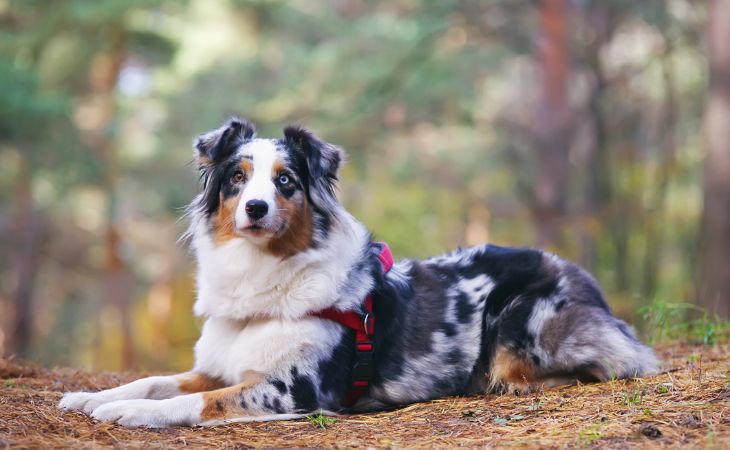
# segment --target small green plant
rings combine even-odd
[[[620,400],[624,405],[629,406],[635,406],[640,405],[643,399],[643,396],[640,390],[633,390],[632,392],[628,393],[625,392],[620,394]]]
[[[27,384],[19,384],[14,380],[10,379],[6,379],[3,383],[3,387],[8,388],[13,388],[28,389],[31,387]]]
[[[514,414],[506,417],[498,417],[494,419],[493,420],[495,424],[500,425],[507,425],[509,422],[514,421],[518,421],[526,419],[527,417],[526,415],[518,414]]]
[[[656,301],[651,304],[643,307],[639,311],[646,323],[648,339],[654,343],[661,342],[667,339],[671,340],[680,339],[701,343],[705,345],[713,345],[727,338],[730,333],[730,322],[723,320],[716,315],[699,306],[687,303],[672,303]]]
[[[586,446],[591,445],[602,437],[601,428],[602,424],[594,424],[585,428],[578,433],[578,440],[581,444]]]
[[[315,414],[307,416],[306,418],[313,426],[323,428],[321,429],[326,429],[326,427],[334,424],[338,421],[336,419],[328,416],[326,416],[320,413],[321,414]]]

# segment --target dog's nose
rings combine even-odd
[[[265,201],[259,200],[251,200],[246,203],[245,210],[250,219],[257,220],[263,217],[267,214],[268,210],[268,205]]]

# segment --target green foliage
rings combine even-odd
[[[602,428],[602,424],[593,424],[579,431],[578,436],[578,442],[582,445],[586,446],[591,445],[603,437],[601,430]]]
[[[630,392],[622,392],[619,396],[620,402],[626,406],[637,406],[641,404],[643,400],[643,395],[640,389],[635,389]]]
[[[319,413],[320,414],[310,415],[305,418],[314,426],[325,430],[329,426],[337,423],[337,419]]]
[[[683,340],[711,345],[727,340],[730,329],[730,322],[722,319],[703,308],[696,305],[685,303],[670,303],[657,301],[640,309],[640,313],[645,322],[650,341],[657,343],[667,340]]]

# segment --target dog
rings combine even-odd
[[[344,152],[301,126],[287,126],[279,139],[257,139],[252,122],[234,117],[217,129],[200,136],[194,146],[202,188],[189,207],[191,245],[198,262],[195,314],[206,318],[195,351],[195,365],[190,372],[169,376],[153,376],[97,393],[66,393],[58,404],[61,409],[82,411],[101,421],[108,421],[131,427],[155,427],[209,425],[225,422],[291,419],[319,411],[334,413],[380,410],[446,396],[496,392],[524,393],[563,384],[643,376],[657,372],[657,361],[652,350],[639,341],[629,325],[613,316],[594,278],[578,266],[542,250],[486,245],[463,249],[421,261],[408,259],[393,264],[387,244],[375,242],[371,234],[341,206],[335,192]]]

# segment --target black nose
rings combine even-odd
[[[248,216],[253,220],[257,220],[263,217],[267,214],[268,210],[268,205],[265,201],[259,200],[251,200],[246,203],[245,210]]]

